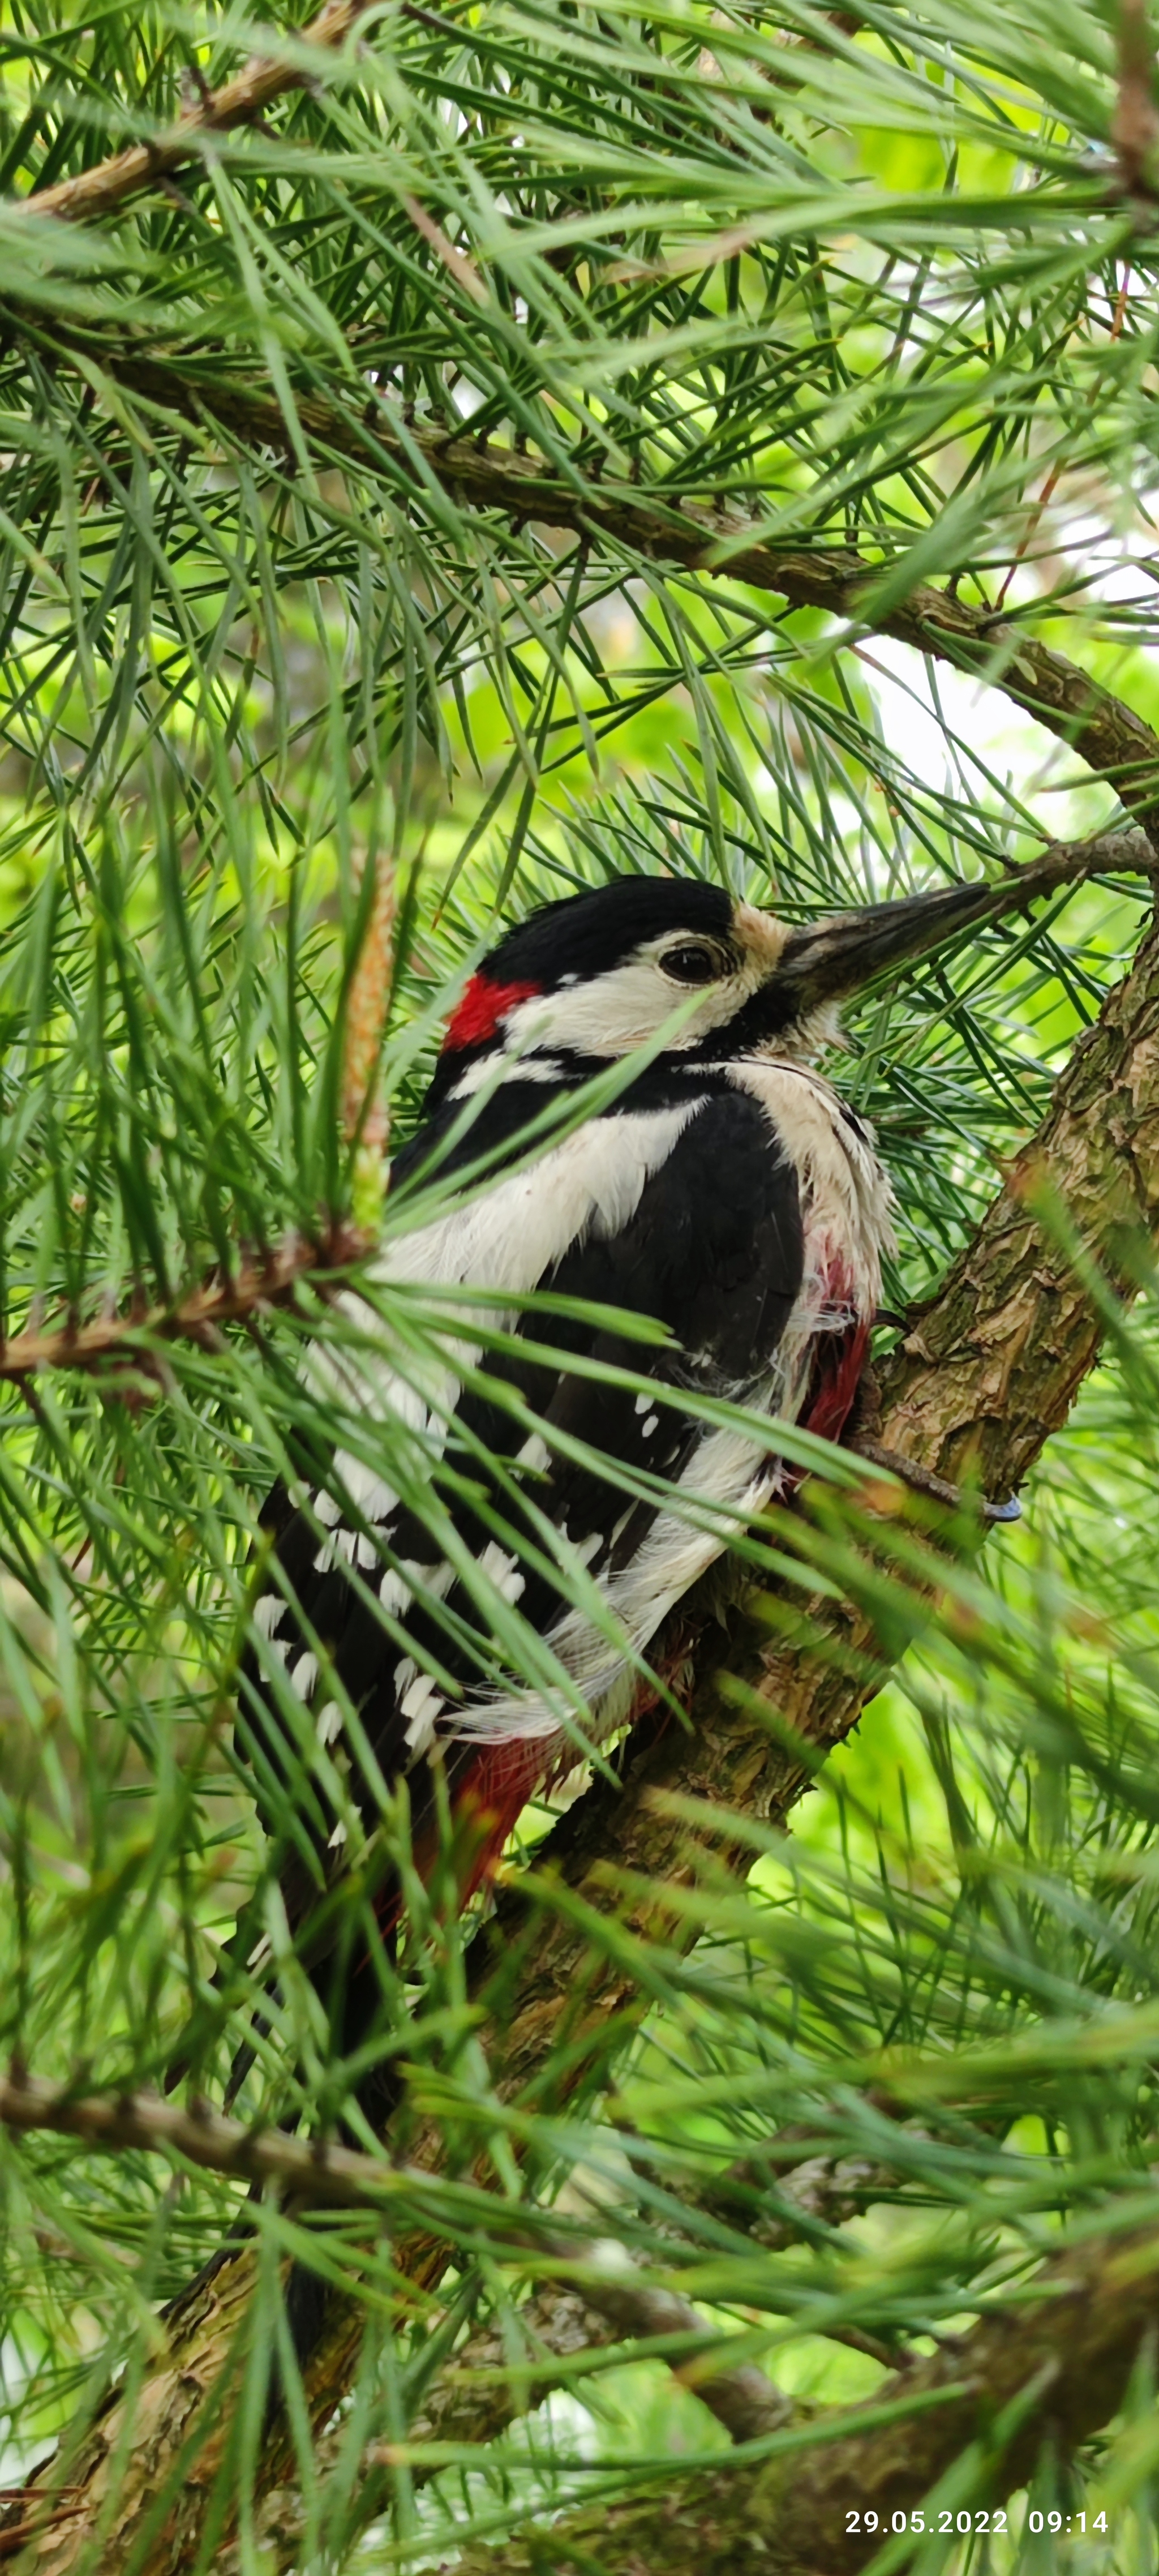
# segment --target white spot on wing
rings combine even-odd
[[[513,1603],[518,1600],[526,1588],[526,1578],[514,1555],[504,1550],[497,1541],[491,1541],[478,1559],[479,1570],[503,1599]]]
[[[314,1571],[325,1573],[341,1559],[349,1564],[353,1563],[357,1535],[352,1529],[345,1527],[334,1530],[332,1536],[325,1541],[315,1556]]]
[[[335,1461],[336,1471],[357,1510],[370,1522],[381,1522],[388,1519],[397,1506],[398,1494],[373,1467],[341,1450]],[[394,1401],[391,1408],[396,1419],[404,1420],[409,1428],[421,1433],[428,1428],[427,1408],[412,1391],[410,1404]]]
[[[290,1684],[303,1701],[308,1701],[318,1675],[318,1659],[313,1653],[307,1652],[301,1655],[289,1674]]]
[[[335,1826],[328,1840],[328,1849],[339,1849],[344,1845],[347,1839],[347,1826],[345,1821],[340,1820]]]
[[[647,1416],[642,1425],[642,1436],[646,1439],[650,1438],[659,1427],[659,1415],[653,1411]]]
[[[436,1599],[444,1597],[454,1581],[454,1569],[444,1561],[425,1564],[415,1559],[403,1559],[397,1569],[389,1569],[383,1576],[379,1589],[379,1597],[385,1611],[396,1614],[406,1609],[416,1594],[423,1592]]]
[[[288,1603],[278,1593],[267,1593],[257,1601],[252,1612],[253,1624],[261,1635],[269,1639],[287,1612]]]
[[[407,1720],[405,1739],[409,1750],[415,1755],[425,1752],[434,1738],[436,1721],[443,1704],[439,1688],[430,1676],[419,1673],[400,1700],[400,1714]]]
[[[319,1712],[316,1721],[316,1732],[319,1743],[324,1747],[332,1744],[341,1730],[343,1721],[340,1705],[332,1700],[327,1702]]]

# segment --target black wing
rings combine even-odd
[[[652,1349],[626,1333],[574,1317],[529,1314],[461,1396],[432,1486],[472,1560],[497,1547],[522,1618],[546,1638],[570,1607],[569,1577],[545,1545],[544,1524],[565,1535],[597,1580],[631,1560],[659,1506],[648,1499],[625,1503],[617,1466],[674,1482],[688,1463],[702,1431],[677,1405],[648,1403],[646,1382],[742,1400],[768,1370],[802,1286],[803,1239],[795,1172],[757,1102],[729,1085],[703,1097],[664,1165],[646,1182],[634,1215],[615,1237],[575,1243],[539,1284],[546,1291],[659,1321],[676,1346]],[[373,1532],[359,1524],[365,1566],[350,1565],[338,1536],[321,1545],[317,1515],[295,1509],[279,1486],[263,1516],[300,1618],[288,1607],[278,1613],[277,1650],[291,1689],[303,1655],[322,1652],[352,1704],[384,1780],[411,1773],[413,1808],[422,1802],[421,1740],[432,1726],[451,1735],[465,1703],[526,1682],[507,1671],[484,1616],[462,1579],[452,1581],[423,1515],[401,1506]],[[309,1812],[299,1810],[283,1882],[291,1924],[307,1911],[319,1884],[343,1866],[333,1807],[315,1779]],[[241,1738],[267,1785],[286,1776],[285,1689],[275,1695],[251,1651],[242,1671]],[[368,1825],[375,1811],[373,1791],[346,1745],[350,1792]],[[378,1596],[391,1573],[406,1599],[387,1628]],[[599,1378],[602,1369],[626,1370],[638,1383],[624,1388]],[[333,1698],[330,1686],[311,1675],[316,1707]],[[599,1457],[578,1461],[565,1451],[571,1438]],[[538,1443],[527,1457],[528,1413],[537,1417]],[[607,1116],[609,1155],[616,1153],[615,1114]]]

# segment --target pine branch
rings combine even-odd
[[[48,1370],[102,1371],[119,1366],[148,1367],[151,1346],[160,1341],[206,1341],[215,1330],[290,1301],[301,1281],[329,1276],[363,1256],[369,1248],[366,1238],[349,1226],[338,1224],[319,1242],[292,1236],[280,1249],[244,1263],[226,1279],[217,1272],[181,1299],[147,1308],[137,1307],[82,1324],[69,1323],[0,1340],[0,1381],[22,1382]]]
[[[255,58],[234,79],[203,95],[171,128],[145,143],[133,145],[71,178],[31,193],[22,203],[29,212],[72,222],[97,220],[115,212],[132,196],[159,184],[198,157],[203,139],[254,121],[279,97],[307,85],[312,75],[307,64]],[[340,47],[367,6],[367,0],[330,0],[306,29],[291,32],[295,46],[332,52]]]
[[[1054,648],[1027,634],[1013,615],[984,610],[926,582],[917,582],[902,603],[875,617],[871,595],[882,571],[853,552],[780,544],[737,513],[688,501],[678,506],[605,474],[598,483],[511,448],[405,426],[382,396],[373,396],[362,414],[304,394],[296,403],[300,429],[321,460],[353,460],[385,471],[409,501],[437,488],[461,505],[597,540],[630,558],[736,582],[785,600],[791,608],[812,607],[889,636],[996,687],[1114,785],[1124,805],[1159,843],[1159,736],[1128,706]],[[240,445],[293,459],[288,424],[278,404],[234,381],[214,380],[201,371],[93,346],[87,353],[87,373],[101,367],[123,388],[164,411],[215,425]],[[53,337],[63,361],[70,343],[62,331]]]
[[[272,2183],[315,2206],[373,2207],[403,2196],[430,2178],[342,2146],[305,2140],[278,2129],[255,2129],[217,2112],[205,2101],[187,2110],[147,2090],[117,2097],[75,2093],[15,2068],[0,2083],[0,2124],[20,2134],[42,2130],[73,2137],[93,2149],[173,2154],[201,2169],[240,2181]]]
[[[278,2129],[254,2129],[202,2102],[187,2110],[147,2090],[112,2098],[54,2086],[16,2067],[0,2083],[0,2124],[18,2134],[42,2131],[72,2137],[93,2150],[165,2154],[230,2179],[274,2185],[300,2208],[342,2207],[388,2210],[394,2205],[402,2221],[413,2214],[416,2196],[430,2192],[430,2174],[324,2141],[311,2142]],[[728,2338],[712,2331],[693,2304],[678,2292],[649,2283],[623,2248],[615,2264],[588,2262],[585,2242],[545,2232],[528,2241],[511,2207],[495,2204],[497,2230],[511,2246],[525,2243],[537,2256],[584,2268],[581,2287],[543,2287],[535,2294],[544,2317],[578,2306],[599,2329],[594,2339],[607,2339],[606,2329],[637,2346],[682,2339],[696,2347],[695,2385],[705,2404],[737,2442],[755,2439],[787,2421],[791,2404],[758,2366],[728,2364]],[[455,2364],[455,2380],[461,2384],[464,2358]],[[416,2443],[431,2438],[415,2430]]]

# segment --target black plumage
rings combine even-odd
[[[287,1917],[324,1992],[330,1988],[336,1917],[323,1898],[378,1819],[381,1787],[407,1778],[417,1852],[429,1847],[436,1767],[476,1830],[463,1893],[495,1854],[531,1789],[629,1717],[647,1687],[647,1645],[661,1618],[777,1482],[772,1444],[699,1420],[682,1399],[712,1397],[805,1420],[815,1384],[823,1428],[837,1431],[852,1399],[873,1304],[886,1193],[868,1141],[826,1086],[778,1042],[771,1065],[751,1037],[758,1004],[777,1022],[776,965],[787,934],[714,888],[637,879],[550,909],[500,943],[454,1013],[422,1129],[394,1168],[398,1194],[490,1164],[491,1188],[385,1250],[383,1277],[495,1285],[506,1338],[465,1365],[447,1419],[427,1425],[429,1504],[376,1484],[364,1461],[339,1457],[330,1495],[273,1493],[262,1518],[276,1556],[241,1673],[238,1732],[277,1841]],[[524,1169],[526,1127],[669,1021],[685,1001],[673,1038],[576,1132]],[[339,2039],[355,2045],[374,2007],[374,1979],[343,1962]],[[666,1336],[646,1343],[610,1320],[525,1309],[533,1290],[644,1320]],[[492,1625],[499,1598],[548,1649],[537,1684]],[[365,1378],[367,1419],[388,1418],[394,1402],[385,1361]],[[379,1919],[389,1926],[398,1902],[388,1870],[378,1870]],[[696,1511],[704,1479],[719,1527]],[[462,1552],[453,1566],[431,1523]]]

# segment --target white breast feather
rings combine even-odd
[[[570,1248],[593,1236],[611,1238],[631,1220],[649,1176],[663,1164],[701,1102],[694,1098],[680,1108],[590,1121],[530,1166],[486,1188],[472,1201],[388,1244],[375,1272],[381,1283],[492,1291],[487,1324],[500,1328],[514,1321],[504,1299],[530,1293]],[[792,1422],[805,1402],[815,1337],[873,1313],[880,1293],[880,1255],[891,1239],[889,1185],[871,1145],[844,1120],[836,1092],[809,1068],[783,1060],[754,1058],[720,1068],[767,1111],[771,1150],[786,1151],[797,1171],[806,1239],[803,1285],[764,1388],[750,1398],[754,1409]],[[676,1603],[773,1492],[784,1471],[761,1443],[733,1430],[714,1430],[699,1441],[680,1479],[689,1509],[660,1512],[629,1565],[606,1588],[608,1608],[623,1637],[619,1645],[579,1610],[566,1611],[546,1641],[590,1709],[594,1736],[615,1722],[625,1698],[625,1676]],[[452,1415],[460,1386],[454,1358],[480,1347],[468,1338],[470,1309],[458,1310],[466,1330],[433,1372],[424,1367],[407,1376],[368,1350],[340,1357],[316,1350],[312,1364],[318,1377],[360,1411],[436,1434]],[[563,1693],[515,1691],[471,1704],[439,1731],[469,1740],[544,1739],[546,1766],[571,1704]],[[353,1458],[342,1457],[345,1480],[371,1518],[394,1503],[393,1489]],[[433,1684],[413,1709],[404,1695],[413,1749],[424,1749],[434,1722]],[[489,1547],[484,1561],[493,1581],[512,1597],[511,1562]],[[350,1294],[341,1302],[369,1337],[382,1332],[366,1302]],[[431,1311],[453,1329],[455,1306],[442,1300]],[[831,1282],[838,1273],[849,1283],[846,1297],[835,1304]],[[383,1584],[394,1608],[395,1577]]]
[[[847,1123],[833,1088],[808,1067],[755,1059],[721,1069],[763,1106],[771,1121],[770,1148],[787,1152],[797,1171],[805,1236],[803,1284],[764,1387],[749,1394],[751,1409],[792,1423],[806,1400],[816,1336],[873,1316],[880,1294],[880,1254],[891,1242],[889,1183],[868,1137]],[[629,1565],[605,1588],[608,1605],[624,1634],[621,1651],[577,1609],[564,1614],[547,1641],[590,1707],[597,1737],[622,1716],[624,1672],[629,1656],[642,1654],[672,1608],[722,1552],[730,1536],[771,1499],[785,1472],[774,1454],[739,1431],[716,1430],[699,1440],[675,1488],[688,1496],[688,1518],[675,1509],[658,1514]],[[455,1735],[486,1740],[506,1736],[548,1740],[557,1736],[566,1710],[543,1694],[515,1691],[460,1712]],[[848,1280],[848,1295],[836,1302],[831,1288],[835,1272]],[[708,1526],[695,1525],[701,1506],[709,1506]]]

